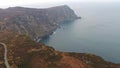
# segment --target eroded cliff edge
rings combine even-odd
[[[27,34],[33,39],[39,39],[37,38],[42,37],[49,34],[59,26],[59,22],[60,23],[64,21],[72,21],[78,18],[77,16],[72,9],[65,5],[61,5],[63,6],[59,6],[43,9],[36,9],[32,8],[16,7],[12,7],[5,9],[1,9],[0,12],[0,30],[9,30],[13,31],[18,32],[21,34]]]

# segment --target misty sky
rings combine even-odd
[[[0,8],[4,8],[16,6],[21,6],[33,4],[38,3],[36,4],[40,3],[38,4],[49,3],[54,3],[67,2],[118,2],[119,1],[120,3],[120,0],[1,0],[0,3]]]

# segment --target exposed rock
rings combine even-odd
[[[33,39],[37,39],[38,37],[42,37],[49,34],[58,27],[58,24],[64,21],[72,21],[78,18],[75,14],[73,10],[68,7],[69,6],[63,5],[65,6],[60,6],[44,9],[25,8],[21,7],[13,7],[6,9],[0,9],[0,42],[1,42],[8,46],[7,47],[8,52],[7,54],[9,63],[11,67],[12,68],[120,68],[120,64],[115,64],[110,62],[104,61],[101,57],[89,54],[81,53],[76,53],[60,52],[51,47],[45,45],[41,43],[36,43],[38,42],[33,41]],[[4,62],[5,64],[3,57],[4,59],[4,50],[2,46],[0,46],[0,68],[6,68]]]
[[[13,31],[18,32],[21,34],[26,34],[31,35],[29,36],[33,39],[36,39],[40,37],[42,37],[49,34],[58,27],[58,24],[64,21],[72,21],[78,18],[77,15],[75,15],[74,11],[67,6],[65,5],[61,6],[59,6],[43,9],[26,8],[22,7],[11,7],[6,9],[0,10],[0,30],[9,30]]]

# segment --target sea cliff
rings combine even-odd
[[[59,25],[61,23],[64,21],[71,21],[75,20],[79,18],[74,12],[74,11],[67,6],[65,5],[61,6],[60,6],[43,9],[28,8],[20,7],[13,7],[5,9],[0,9],[0,42],[7,46],[6,48],[8,52],[7,53],[7,61],[8,61],[11,68],[119,68],[120,66],[120,64],[116,64],[111,62],[106,61],[100,57],[92,54],[80,53],[62,52],[56,50],[52,47],[46,46],[45,44],[34,41],[33,39],[37,39],[37,38],[46,36],[47,35],[51,34],[52,31],[56,29]],[[5,48],[0,44],[0,68],[6,68],[4,56],[5,52]]]
[[[26,34],[30,36],[31,38],[36,40],[41,37],[51,34],[53,30],[54,30],[60,25],[58,24],[64,21],[72,21],[79,18],[78,16],[77,18],[77,16],[72,9],[65,5],[61,5],[63,6],[59,6],[43,9],[28,8],[22,7],[12,7],[5,9],[1,9],[0,12],[0,30],[9,30],[17,32],[21,34]]]

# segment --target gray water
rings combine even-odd
[[[44,43],[55,48],[57,50],[62,51],[73,52],[90,53],[95,54],[104,58],[105,60],[117,63],[120,63],[120,28],[120,7],[119,3],[78,3],[74,4],[68,4],[76,13],[77,15],[82,17],[82,19],[77,20],[73,22],[67,22],[63,24],[62,23],[62,28],[58,28],[55,32],[55,34],[51,35],[50,38],[43,40]]]

